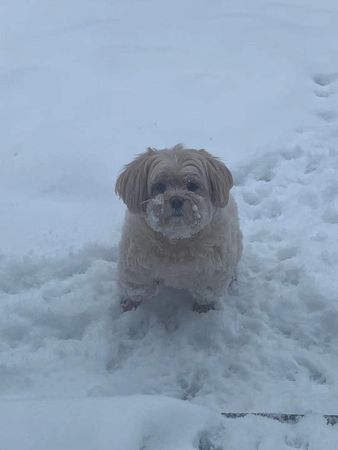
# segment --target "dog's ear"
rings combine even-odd
[[[149,148],[145,152],[139,155],[130,163],[126,165],[116,181],[115,190],[116,194],[124,201],[130,211],[138,213],[144,210],[144,202],[148,199],[147,184],[149,169],[153,160],[156,150]]]
[[[214,205],[221,208],[226,206],[228,202],[229,198],[229,192],[233,185],[233,179],[232,175],[230,171],[225,165],[222,161],[215,157],[205,150],[199,150],[199,153],[202,155],[206,162],[206,168],[209,181],[210,185],[211,195],[211,199]]]

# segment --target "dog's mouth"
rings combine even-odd
[[[183,211],[181,210],[174,210],[173,212],[172,210],[171,217],[183,217],[184,215]]]

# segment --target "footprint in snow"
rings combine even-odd
[[[315,85],[314,93],[317,97],[322,98],[327,98],[336,92],[335,87],[335,83],[338,79],[338,72],[333,73],[318,73],[314,75],[312,79]]]
[[[293,436],[295,435],[289,436],[287,433],[285,436],[285,444],[292,449],[294,448],[295,449],[305,450],[309,449],[309,444],[302,436],[298,435]]]
[[[328,111],[319,111],[316,113],[319,118],[326,122],[334,122],[338,117],[338,113],[334,111],[330,110],[326,110]]]
[[[338,80],[338,72],[334,72],[330,73],[317,73],[311,78],[315,85],[314,94],[320,99],[327,99],[331,96],[336,92],[336,87],[335,85]],[[338,112],[330,109],[323,109],[316,112],[317,117],[327,123],[335,122],[338,118]]]
[[[314,83],[322,87],[325,87],[332,84],[333,83],[338,80],[338,72],[333,72],[335,73],[318,73],[313,76],[313,79]]]

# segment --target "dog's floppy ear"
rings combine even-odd
[[[205,158],[206,162],[206,168],[209,180],[211,192],[211,200],[215,206],[220,208],[225,207],[228,202],[229,198],[229,192],[233,185],[233,179],[232,175],[230,171],[225,165],[222,161],[215,157],[205,150],[199,150],[199,153]]]
[[[121,198],[127,206],[129,210],[136,213],[141,212],[144,208],[144,202],[148,199],[147,182],[149,169],[156,151],[155,149],[149,148],[145,152],[139,155],[130,163],[126,165],[116,181],[115,190],[116,194]]]

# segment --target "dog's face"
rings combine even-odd
[[[170,239],[186,239],[191,237],[209,224],[212,219],[215,209],[224,207],[228,203],[229,191],[233,184],[231,173],[224,164],[205,150],[185,149],[180,144],[171,149],[157,150],[149,149],[127,165],[119,177],[116,184],[116,191],[132,212],[144,215],[146,221],[151,228]]]

